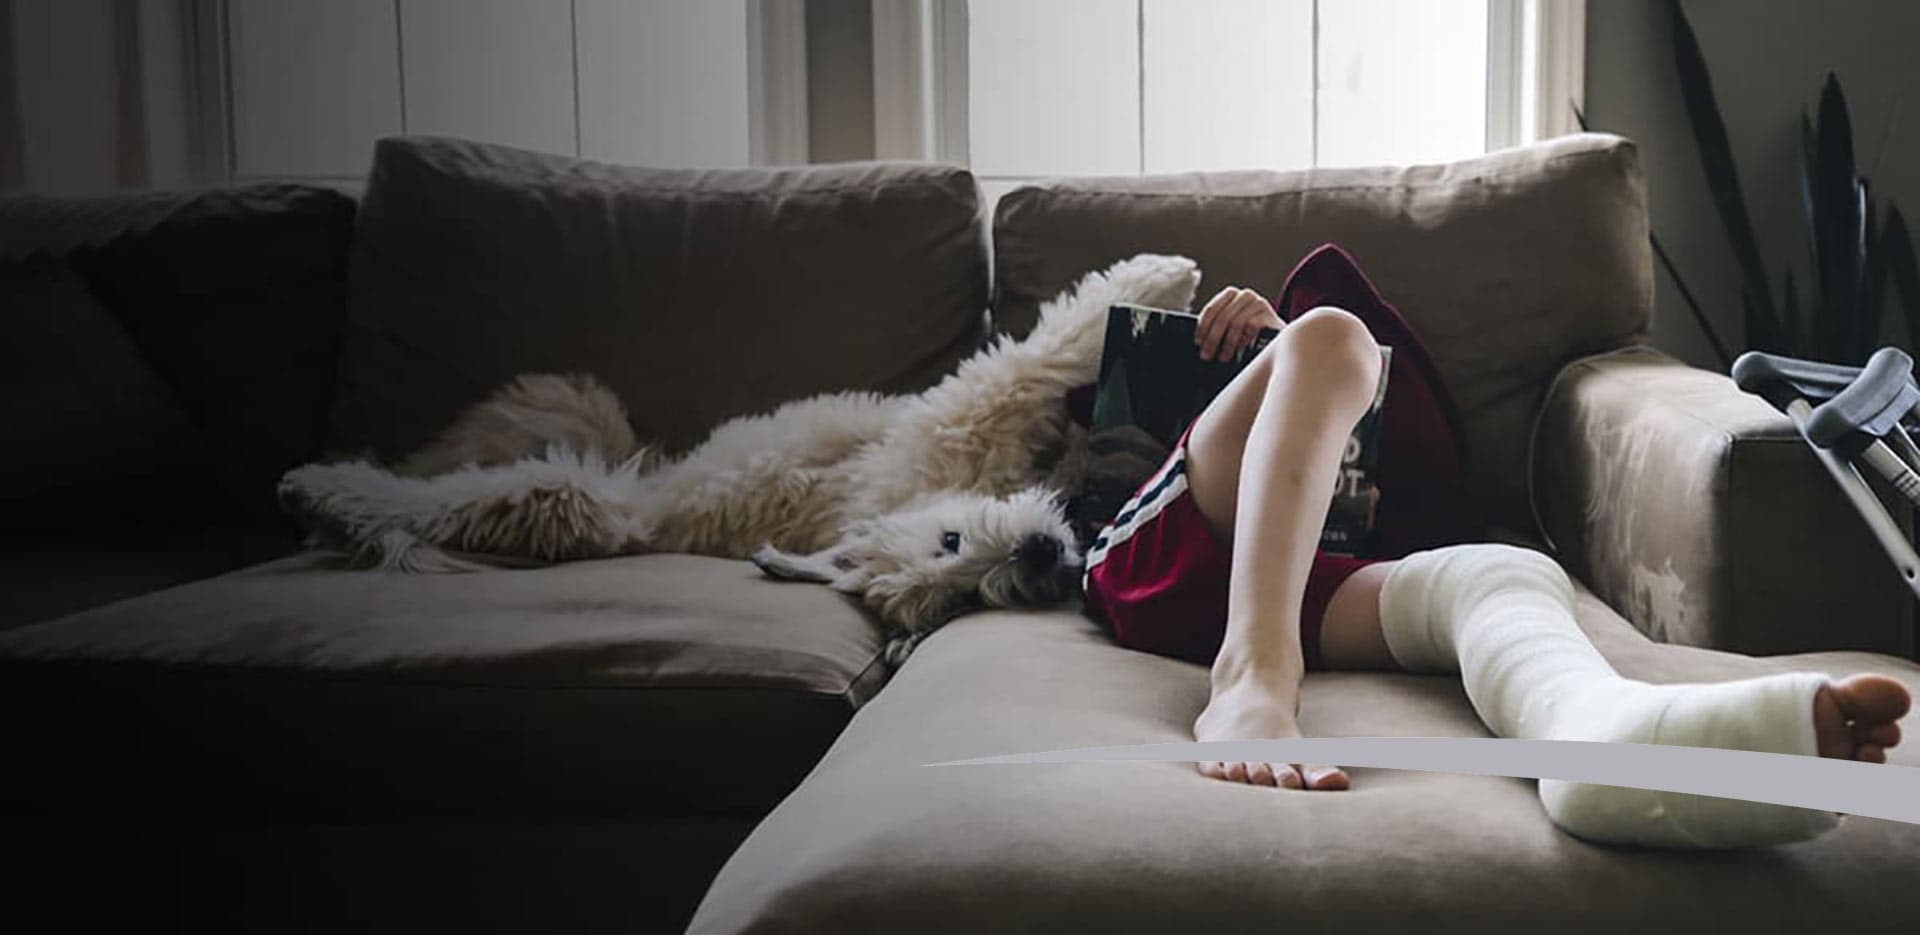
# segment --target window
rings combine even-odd
[[[1577,101],[1584,4],[1575,0],[1046,0],[875,0],[876,128],[882,155],[942,158],[969,163],[991,197],[1034,178],[1249,168],[1276,169],[1447,161],[1571,129],[1571,105]]]

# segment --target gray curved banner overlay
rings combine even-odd
[[[1142,761],[1215,761],[1315,763],[1568,781],[1722,797],[1920,824],[1920,769],[1816,757],[1665,745],[1481,738],[1379,737],[1166,743],[1071,749],[970,759],[930,764],[936,766]]]

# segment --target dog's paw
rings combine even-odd
[[[752,552],[748,559],[768,577],[784,577],[780,571],[780,561],[785,555],[770,544],[765,544]]]
[[[748,557],[767,577],[784,580],[826,583],[833,580],[835,569],[815,556],[796,555],[782,551],[769,543],[762,545]]]
[[[1119,262],[1110,267],[1105,274],[1114,292],[1121,300],[1159,308],[1184,309],[1189,308],[1195,297],[1201,277],[1197,263],[1188,257],[1176,255],[1143,253]]]

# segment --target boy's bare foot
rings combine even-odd
[[[1297,701],[1257,684],[1244,681],[1228,686],[1216,686],[1208,704],[1194,724],[1194,734],[1197,741],[1276,739],[1303,737],[1297,726]],[[1349,787],[1349,777],[1337,767],[1317,764],[1206,761],[1197,764],[1201,773],[1211,778],[1292,789],[1343,790]]]
[[[1819,756],[1872,763],[1886,763],[1885,749],[1898,745],[1902,732],[1896,721],[1910,711],[1911,696],[1902,684],[1892,679],[1875,675],[1854,675],[1822,687],[1814,697],[1813,712]]]

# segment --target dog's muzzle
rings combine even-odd
[[[1025,538],[1014,551],[1011,560],[1015,568],[1015,585],[1020,595],[1030,604],[1043,605],[1061,602],[1071,594],[1079,578],[1080,558],[1060,539],[1052,535],[1037,533]]]

